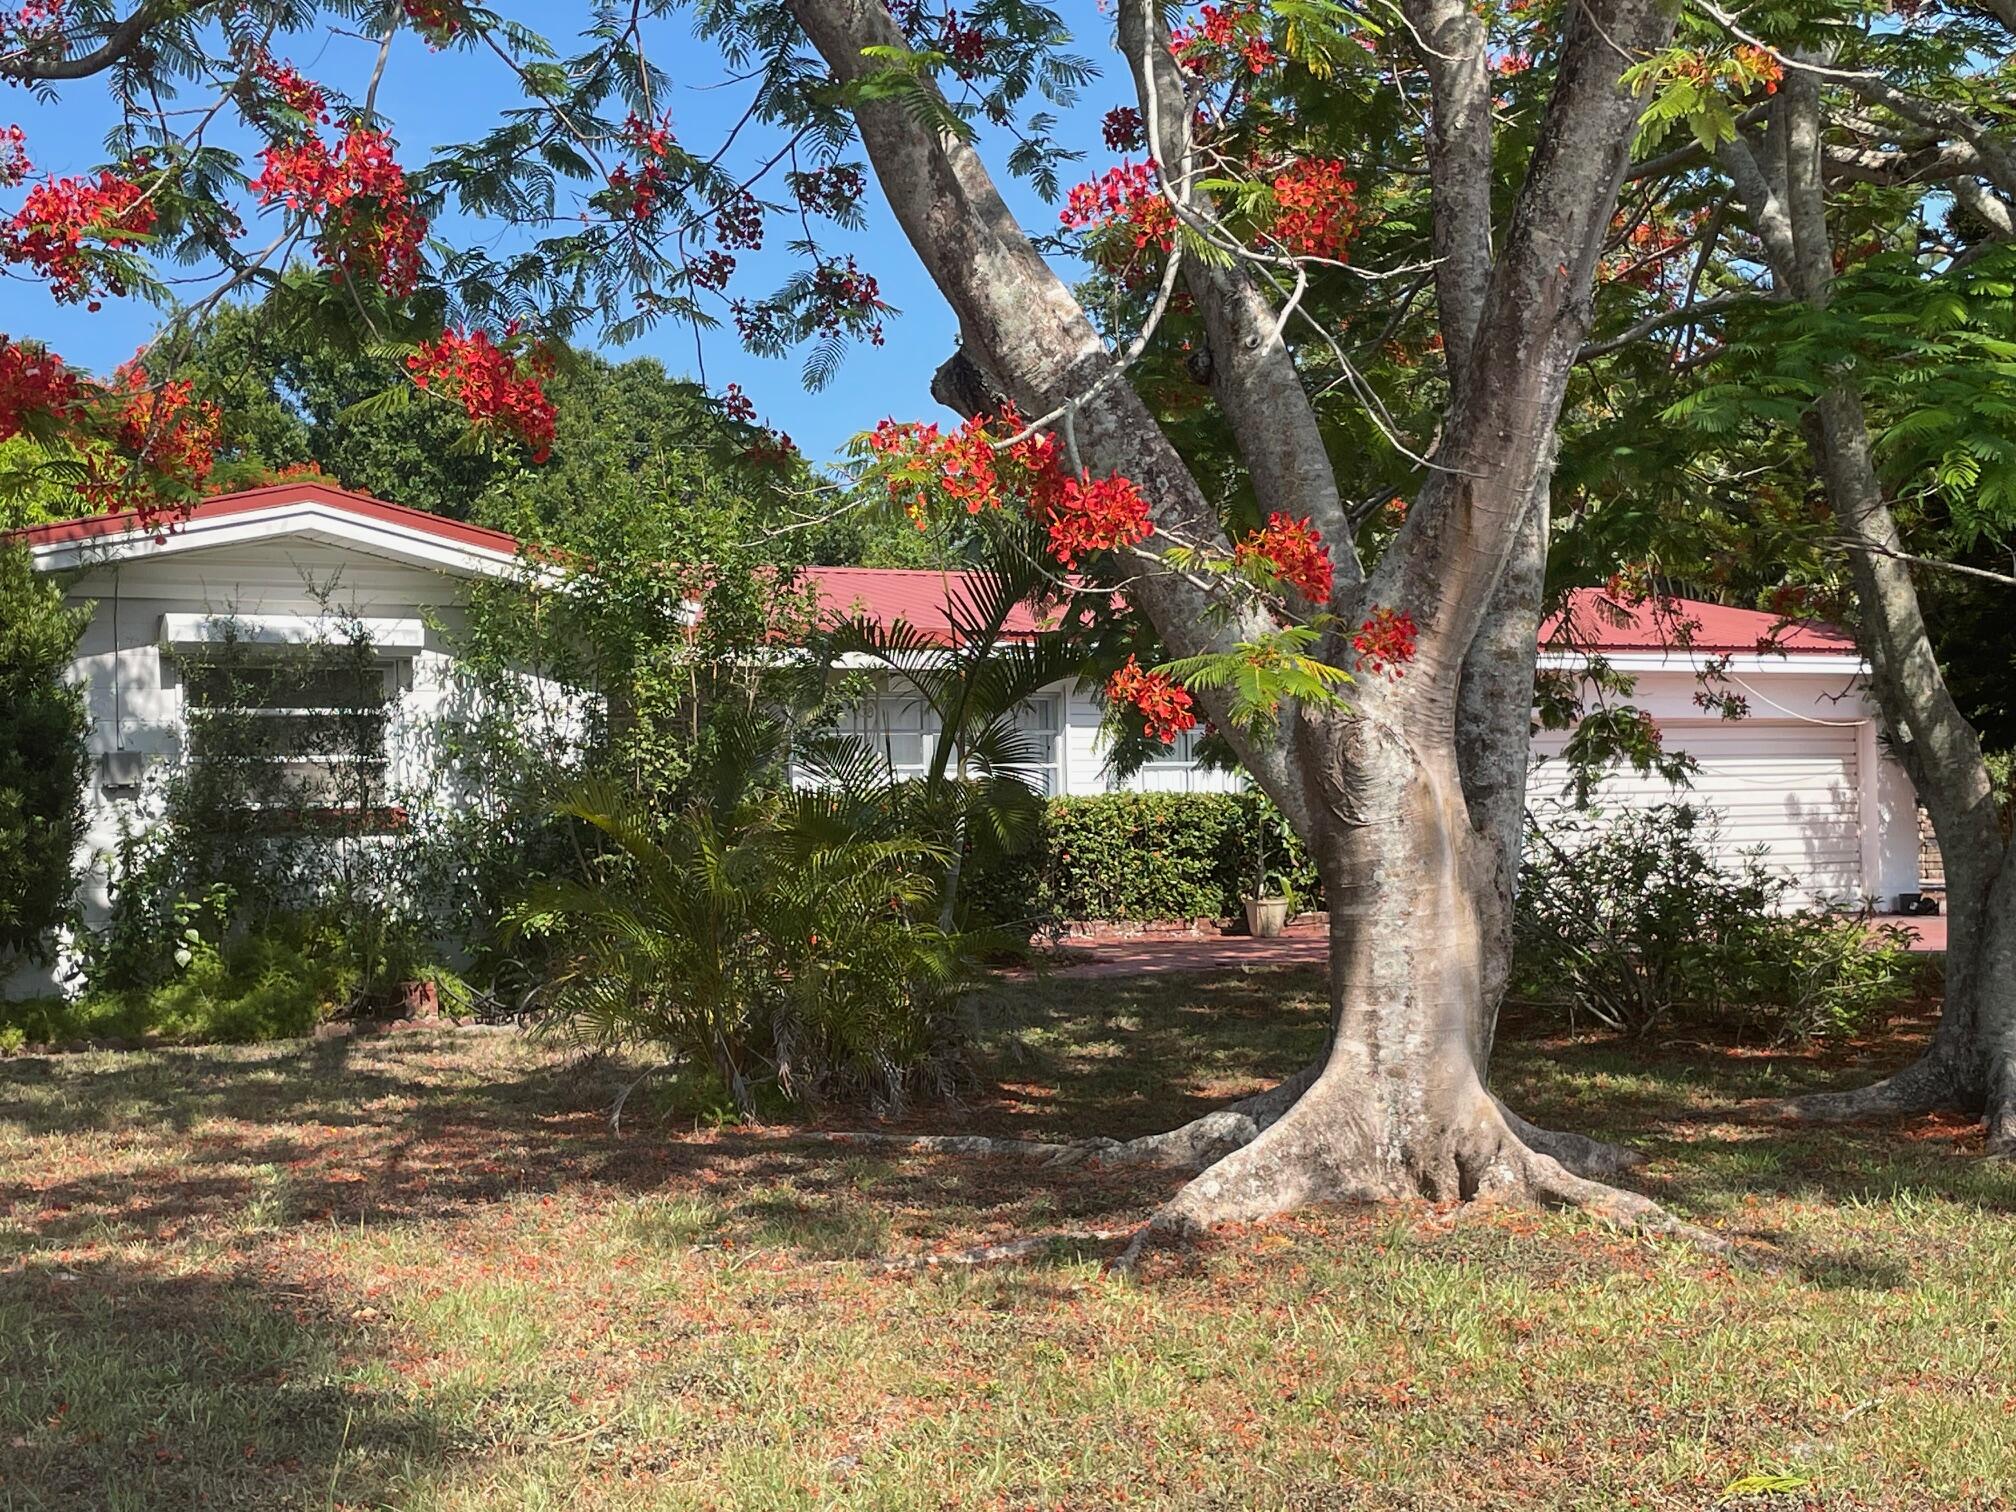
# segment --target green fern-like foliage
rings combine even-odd
[[[909,835],[871,835],[881,821],[846,790],[756,790],[735,775],[761,769],[741,758],[781,755],[782,731],[756,720],[750,750],[727,762],[719,789],[665,822],[609,783],[584,784],[559,806],[607,845],[591,874],[536,887],[513,912],[512,928],[554,942],[558,957],[544,990],[544,1031],[592,1048],[658,1045],[686,1064],[711,1070],[740,1113],[753,1114],[766,1085],[797,1102],[857,1094],[894,1106],[941,1062],[945,1023],[967,970],[967,943],[930,921],[944,849]]]

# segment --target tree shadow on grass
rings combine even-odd
[[[1034,1171],[1024,1162],[863,1150],[787,1125],[709,1129],[672,1109],[656,1120],[634,1100],[621,1135],[612,1132],[605,1110],[638,1068],[618,1061],[575,1063],[517,1040],[483,1042],[448,1031],[297,1045],[0,1062],[0,1220],[0,1260],[86,1240],[163,1245],[187,1240],[244,1245],[319,1224],[364,1228],[421,1222],[454,1223],[496,1205],[568,1193],[596,1203],[640,1196],[703,1202],[707,1229],[742,1244],[832,1259],[1048,1226],[1121,1224],[1149,1208],[1175,1180],[1166,1172]]]
[[[1538,1122],[1621,1142],[1647,1156],[1649,1163],[1625,1180],[1686,1217],[1716,1222],[1732,1233],[1771,1245],[1811,1283],[1824,1287],[1894,1289],[1912,1284],[1914,1258],[1889,1248],[1884,1207],[1929,1201],[1950,1205],[1956,1223],[1972,1212],[2016,1213],[2016,1167],[1982,1157],[1979,1120],[1949,1114],[1842,1125],[1792,1124],[1769,1112],[1768,1100],[1872,1082],[1912,1060],[1928,1040],[1932,1019],[1912,1016],[1845,1046],[1784,1047],[1733,1037],[1671,1034],[1640,1041],[1590,1034],[1567,1035],[1534,1016],[1515,1014],[1501,1041],[1495,1081],[1501,1094]],[[1830,1217],[1801,1235],[1788,1230],[1786,1216],[1825,1208]]]
[[[364,1334],[333,1297],[285,1289],[247,1268],[186,1275],[120,1258],[37,1257],[0,1274],[0,1500],[14,1508],[142,1509],[404,1504],[464,1451],[425,1405],[371,1385],[358,1369]]]

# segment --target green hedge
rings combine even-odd
[[[963,888],[969,908],[1003,925],[1058,920],[1165,920],[1236,915],[1251,884],[1257,847],[1265,829],[1269,871],[1289,876],[1299,907],[1315,906],[1317,886],[1314,868],[1270,801],[1257,794],[1120,793],[1050,800],[1039,838],[1021,854],[975,868]]]

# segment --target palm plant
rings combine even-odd
[[[1034,529],[1026,520],[989,520],[980,562],[951,583],[946,599],[950,645],[901,620],[885,625],[859,614],[843,621],[818,638],[820,674],[844,664],[867,665],[925,704],[936,728],[919,778],[897,779],[885,754],[861,736],[827,735],[801,743],[798,762],[815,782],[865,802],[875,794],[895,821],[942,839],[949,855],[939,878],[938,917],[942,929],[954,927],[962,866],[968,853],[1009,854],[1031,843],[1042,821],[1043,797],[1039,773],[1046,760],[1034,737],[1018,723],[1019,711],[1044,689],[1079,673],[1086,658],[1070,637],[1054,629],[1012,636],[1008,627],[1016,611],[1057,601],[1060,585],[1036,549]]]
[[[784,746],[780,727],[753,715],[748,723],[769,756],[744,748],[724,758],[715,790],[665,822],[609,783],[586,783],[559,806],[562,815],[586,824],[608,844],[590,876],[538,886],[512,914],[514,930],[548,937],[559,949],[545,988],[543,1030],[598,1049],[651,1041],[684,1062],[711,1068],[740,1114],[754,1115],[759,1084],[772,1083],[794,1102],[840,1093],[865,1093],[883,1104],[897,1104],[944,1039],[943,1024],[967,966],[963,941],[928,920],[946,853],[938,844],[897,833],[864,833],[886,826],[843,789],[794,790],[758,780],[778,765]]]

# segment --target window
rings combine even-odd
[[[1201,726],[1180,733],[1169,746],[1161,748],[1131,776],[1114,786],[1128,791],[1211,792],[1239,791],[1245,786],[1243,776],[1235,772],[1226,772],[1198,765],[1196,746],[1205,733]]]
[[[1015,712],[1015,726],[1028,740],[1039,758],[1029,772],[1034,787],[1047,796],[1058,796],[1062,791],[1062,766],[1061,699],[1054,695],[1042,695],[1020,704]]]
[[[923,779],[940,729],[940,720],[925,700],[917,697],[885,695],[867,698],[841,722],[841,731],[857,735],[880,753],[898,780]]]
[[[941,720],[925,700],[912,696],[888,694],[867,699],[841,721],[841,731],[859,736],[881,754],[898,780],[924,779],[941,730]],[[1061,699],[1051,694],[1024,701],[1014,712],[1014,725],[1029,743],[1035,759],[1022,771],[1032,785],[1047,796],[1062,792],[1062,758]]]
[[[346,648],[226,649],[220,653],[187,659],[181,663],[190,758],[217,778],[233,783],[246,808],[366,809],[382,805],[387,764],[386,728],[408,664],[362,655]]]

